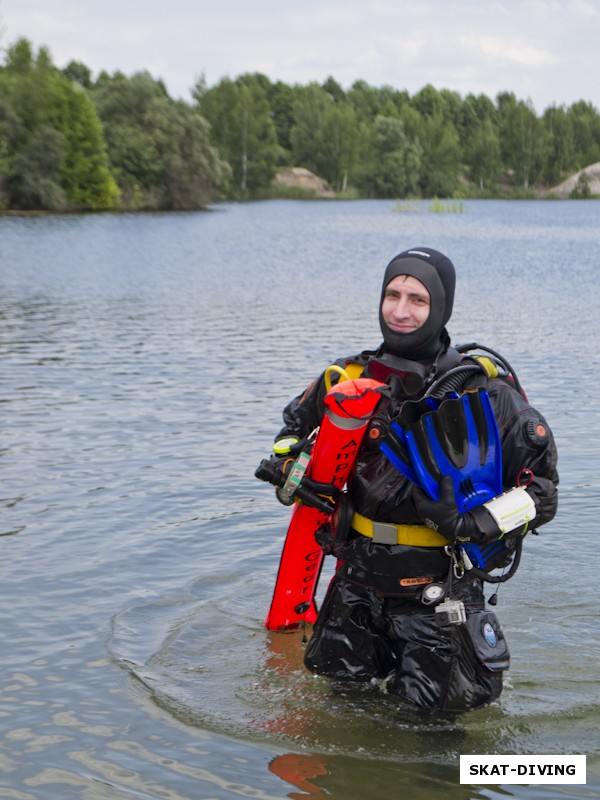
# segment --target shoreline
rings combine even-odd
[[[600,195],[592,195],[588,197],[562,197],[551,193],[522,196],[508,196],[504,195],[479,197],[466,196],[423,198],[380,198],[353,196],[332,196],[302,195],[292,193],[288,195],[282,194],[260,197],[236,198],[224,198],[202,208],[190,209],[104,209],[100,210],[86,209],[53,210],[39,209],[0,209],[0,217],[16,217],[75,216],[128,215],[137,216],[155,214],[177,215],[215,212],[220,206],[230,203],[246,203],[280,201],[325,202],[329,203],[371,201],[395,204],[392,210],[398,212],[421,211],[420,205],[426,204],[430,207],[423,209],[433,213],[456,211],[462,204],[475,201],[480,202],[494,201],[509,202],[576,202],[600,200]]]

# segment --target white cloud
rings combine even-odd
[[[590,18],[599,21],[600,19],[600,10],[590,2],[586,0],[572,0],[569,4],[569,12],[585,18]]]
[[[460,43],[466,50],[472,54],[484,56],[491,63],[498,66],[507,65],[515,65],[530,68],[542,68],[557,63],[557,57],[551,53],[523,40],[505,41],[507,39],[490,36],[478,36],[470,34],[461,36]]]
[[[599,64],[600,16],[597,0],[481,0],[346,0],[303,0],[303,4],[268,0],[220,0],[219,4],[201,0],[102,0],[0,0],[0,14],[5,24],[4,45],[24,34],[36,47],[47,44],[58,67],[73,59],[85,62],[93,72],[121,70],[128,74],[144,69],[163,79],[172,95],[186,97],[196,77],[203,71],[210,86],[225,76],[234,77],[244,72],[261,71],[273,80],[304,84],[332,76],[345,88],[360,78],[374,86],[391,85],[414,94],[427,83],[464,94],[484,92],[493,98],[499,91],[512,91],[519,97],[531,97],[538,108],[586,99],[600,106]]]

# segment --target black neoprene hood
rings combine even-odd
[[[393,353],[413,359],[430,358],[438,352],[442,344],[445,326],[451,316],[453,305],[455,286],[455,270],[452,261],[439,251],[426,247],[414,247],[395,256],[386,268],[382,287],[379,310],[379,320],[385,344]],[[430,313],[424,324],[415,331],[405,334],[392,331],[384,321],[382,313],[382,305],[386,288],[390,281],[400,275],[406,275],[416,278],[426,287],[430,296]]]

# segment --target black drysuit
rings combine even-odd
[[[452,574],[451,598],[464,601],[467,619],[464,624],[439,626],[433,606],[423,604],[421,597],[424,582],[446,582],[454,566],[447,548],[378,543],[351,528],[343,541],[329,539],[325,530],[322,539],[338,559],[338,568],[326,594],[305,653],[305,664],[310,670],[340,682],[364,683],[383,681],[388,691],[396,694],[411,706],[434,711],[459,711],[481,707],[498,698],[502,688],[502,674],[509,666],[509,651],[495,613],[486,609],[481,580],[468,571]],[[504,490],[516,487],[525,468],[534,475],[527,490],[535,502],[536,516],[530,530],[550,521],[556,513],[558,476],[555,442],[545,420],[531,407],[509,378],[484,379],[496,417],[502,444]],[[401,395],[382,401],[362,445],[347,494],[354,511],[374,521],[411,525],[422,524],[412,498],[412,485],[379,450],[380,439],[404,399]],[[323,375],[283,410],[285,426],[277,438],[288,435],[306,436],[321,423],[325,383]],[[337,362],[341,366],[351,363],[368,368],[369,361],[385,352],[384,346],[377,351],[366,351],[357,356]]]

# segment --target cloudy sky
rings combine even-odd
[[[226,76],[233,78],[245,72],[262,72],[272,79],[291,83],[323,82],[330,74],[346,89],[358,78],[373,86],[389,85],[415,93],[427,84],[457,91],[460,95],[484,93],[493,99],[501,91],[512,91],[520,99],[531,100],[538,114],[550,105],[568,105],[583,98],[600,110],[600,0],[337,0],[0,0],[1,40],[3,49],[23,35],[37,47],[47,45],[57,66],[63,67],[72,59],[84,62],[93,72],[121,70],[127,74],[143,69],[164,80],[171,95],[190,100],[190,90],[199,75],[204,74],[210,87]]]

